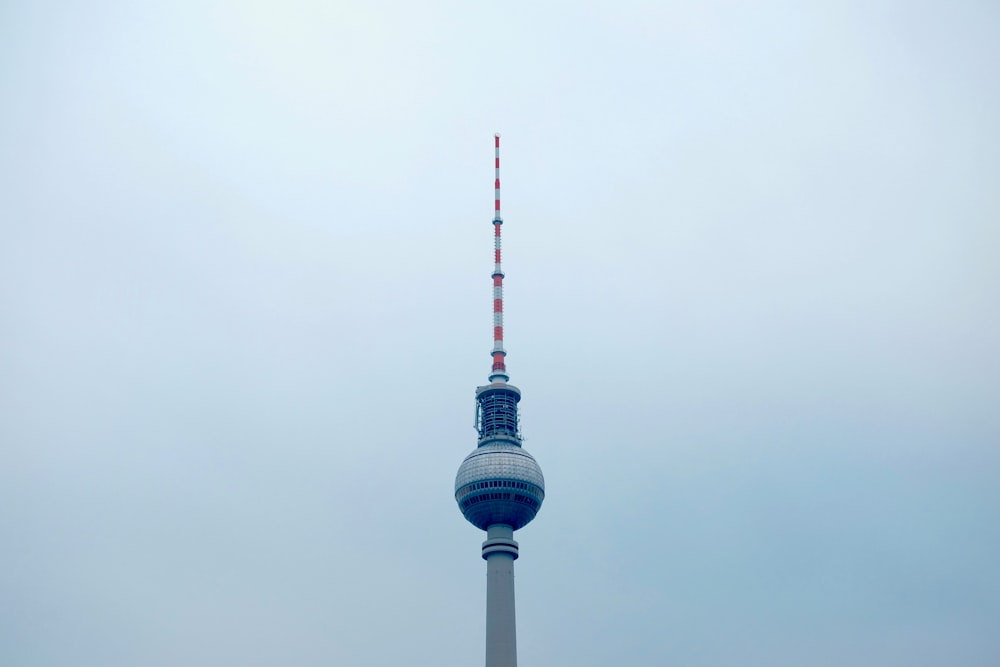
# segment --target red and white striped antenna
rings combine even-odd
[[[506,353],[503,346],[503,280],[504,276],[501,266],[501,230],[502,222],[500,200],[500,135],[498,132],[495,136],[495,214],[493,219],[495,242],[495,267],[492,275],[493,281],[494,342],[492,353],[493,363],[489,381],[505,382],[509,380],[505,365],[505,357]]]

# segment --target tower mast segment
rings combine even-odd
[[[509,380],[505,365],[505,357],[506,353],[503,346],[503,280],[504,276],[501,265],[501,236],[502,222],[500,196],[500,135],[495,133],[495,212],[493,221],[495,242],[495,267],[492,275],[493,283],[494,341],[492,354],[493,362],[491,374],[489,378],[491,382],[499,380],[505,382]]]

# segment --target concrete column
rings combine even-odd
[[[487,611],[486,634],[486,667],[517,667],[516,646],[514,576],[513,562],[518,556],[518,544],[513,538],[513,529],[510,525],[494,524],[487,528],[487,539],[482,546],[482,554],[487,563]]]

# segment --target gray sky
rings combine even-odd
[[[0,500],[0,664],[15,666],[480,665],[484,648],[485,567],[478,554],[482,535],[463,520],[452,498],[454,472],[474,445],[473,392],[489,372],[493,131],[502,132],[508,369],[521,390],[526,445],[544,468],[549,494],[536,522],[521,531],[517,582],[520,662],[531,665],[992,666],[1000,664],[1000,256],[1000,9],[991,2],[868,2],[453,4],[293,2],[7,2],[0,5]]]

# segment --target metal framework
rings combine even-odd
[[[499,386],[488,385],[477,390],[478,417],[477,424],[480,442],[502,438],[511,438],[519,443],[521,440],[518,405],[521,396],[519,391],[511,385]]]

